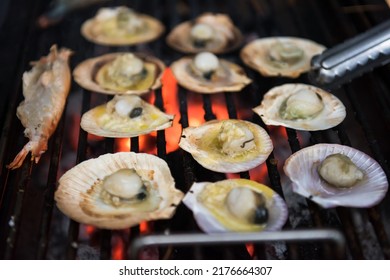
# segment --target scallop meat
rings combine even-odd
[[[55,193],[55,200],[59,209],[66,215],[77,222],[107,229],[122,229],[137,225],[143,221],[146,221],[171,218],[183,197],[183,193],[175,188],[175,182],[165,161],[153,155],[129,152],[122,152],[113,154],[106,154],[94,159],[84,161],[66,172],[59,180],[59,186]]]
[[[283,84],[285,85],[275,87],[268,91],[264,96],[261,104],[252,110],[258,114],[267,125],[283,126],[299,130],[312,131],[324,130],[338,125],[346,118],[346,109],[342,102],[335,96],[319,88],[310,85],[302,84]]]
[[[386,195],[388,188],[388,183],[387,178],[382,168],[376,161],[366,154],[356,149],[347,146],[336,144],[318,144],[303,149],[290,156],[286,161],[284,167],[284,172],[291,179],[293,191],[312,200],[326,209],[339,206],[362,208],[369,208],[379,203]]]
[[[161,79],[165,66],[163,62],[155,57],[139,53],[112,53],[89,59],[82,62],[74,69],[73,74],[75,81],[82,87],[88,90],[95,92],[112,95],[119,94],[134,94],[139,95],[144,94],[161,87]]]
[[[169,46],[181,52],[188,53],[211,52],[217,54],[226,53],[234,50],[240,47],[243,41],[243,37],[239,29],[234,24],[227,14],[211,13],[207,12],[199,16],[194,20],[184,22],[175,27],[167,36],[166,41]]]
[[[244,63],[264,76],[280,76],[292,78],[296,78],[302,74],[310,70],[312,57],[323,52],[325,47],[310,40],[293,37],[270,37],[266,38],[256,39],[248,44],[241,50],[240,55]]]
[[[89,133],[100,136],[107,137],[120,138],[133,137],[150,133],[150,132],[164,129],[172,126],[174,115],[166,114],[154,106],[146,102],[138,96],[134,95],[116,95],[112,100],[107,103],[92,109],[84,114],[81,119],[81,127]]]
[[[139,13],[125,6],[118,7],[107,7],[99,9],[96,15],[82,24],[81,31],[82,35],[88,40],[97,44],[111,46],[126,46],[149,42],[155,40],[162,35],[165,30],[164,25],[158,20],[148,15]]]
[[[212,183],[210,182],[204,182],[194,183],[189,191],[184,197],[183,202],[193,213],[198,226],[206,233],[233,232],[277,231],[283,227],[288,217],[288,212],[286,204],[280,196],[270,188],[257,182],[246,179],[230,179]]]
[[[237,65],[224,59],[220,59],[210,52],[202,52],[193,57],[184,57],[174,62],[171,66],[174,75],[180,85],[185,88],[191,91],[206,94],[212,94],[222,92],[234,92],[239,91],[252,82],[246,75],[243,69]]]
[[[197,127],[188,127],[183,130],[179,144],[182,149],[192,154],[193,158],[201,165],[207,169],[218,172],[233,173],[247,171],[257,166],[266,161],[273,149],[273,145],[269,136],[265,130],[256,124],[247,121],[229,119],[231,120],[217,120],[209,121]]]

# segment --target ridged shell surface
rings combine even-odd
[[[192,62],[193,58],[191,57],[184,57],[172,63],[171,67],[174,75],[180,85],[185,88],[192,91],[205,94],[212,94],[222,92],[232,92],[239,91],[247,85],[253,82],[246,75],[243,69],[239,66],[233,63],[223,59],[219,59],[219,62],[223,71],[227,75],[220,79],[208,81],[204,79],[198,77],[191,73],[190,66]]]
[[[240,52],[240,56],[244,63],[264,76],[281,76],[285,77],[296,78],[303,73],[307,72],[310,68],[310,63],[313,56],[322,53],[325,49],[325,47],[310,40],[293,37],[271,37],[265,38],[257,39],[247,44]],[[278,43],[284,43],[293,44],[300,48],[303,52],[303,57],[299,62],[292,64],[286,68],[282,68],[274,67],[269,61],[269,53],[273,46]]]
[[[286,161],[284,167],[285,172],[292,182],[293,191],[312,200],[323,207],[328,208],[339,206],[365,208],[371,207],[379,203],[384,197],[388,189],[388,182],[385,173],[379,164],[373,159],[364,153],[351,147],[335,144],[319,144],[305,148],[291,155]],[[349,188],[337,188],[330,185],[320,178],[317,170],[320,163],[328,156],[337,153],[344,155],[350,158],[355,165],[364,173],[363,179],[353,186]]]
[[[79,164],[65,173],[59,180],[59,185],[55,195],[55,200],[59,209],[66,215],[78,222],[95,226],[100,228],[113,229],[124,229],[138,224],[143,221],[163,219],[167,219],[171,218],[175,211],[183,196],[183,193],[175,188],[175,183],[168,166],[165,161],[155,156],[147,154],[128,152],[123,152],[114,154],[106,154],[94,159],[87,160]],[[116,207],[112,205],[104,203],[99,199],[99,185],[105,178],[121,169],[132,169],[141,177],[143,181],[147,181],[150,186],[151,192],[156,195],[154,200],[158,202],[156,208],[152,211],[137,209],[137,206],[131,207]]]
[[[108,20],[104,19],[99,19],[99,17],[95,17],[90,19],[83,23],[81,30],[81,34],[88,40],[92,42],[100,45],[113,46],[128,46],[142,43],[146,43],[154,40],[161,36],[165,29],[164,25],[158,20],[148,15],[144,14],[137,13],[137,15],[144,23],[147,28],[142,32],[138,32],[133,35],[128,33],[127,36],[112,36],[108,35],[103,32],[105,23],[106,25]],[[112,8],[102,8],[110,11],[113,15],[118,13],[118,7]],[[115,28],[113,25],[114,30],[115,32]]]
[[[269,125],[282,126],[292,128],[299,130],[312,131],[324,130],[338,125],[346,118],[346,109],[342,102],[335,96],[319,88],[309,85],[296,83],[298,84],[286,84],[272,88],[265,94],[260,105],[252,109],[261,117],[265,124]],[[291,120],[283,119],[280,115],[280,110],[283,103],[288,98],[292,96],[300,90],[311,90],[321,97],[324,108],[319,114],[312,118]]]
[[[226,53],[234,50],[240,47],[243,41],[243,37],[240,30],[236,27],[234,25],[228,15],[222,14],[204,13],[192,21],[187,21],[179,24],[168,34],[166,41],[169,46],[184,53],[198,53],[207,51],[216,54]],[[192,27],[197,23],[206,23],[216,30],[211,44],[204,47],[195,47],[192,42],[190,34]]]
[[[106,111],[107,104],[102,105],[92,109],[84,114],[82,115],[80,126],[89,133],[100,136],[105,137],[120,138],[133,137],[150,133],[150,132],[164,129],[172,126],[174,115],[166,114],[154,106],[144,101],[139,96],[132,96],[133,99],[138,99],[142,109],[143,109],[142,116],[135,118],[124,118],[116,117]],[[120,97],[116,95],[115,99],[120,99]],[[104,119],[104,122],[100,123],[100,119]]]
[[[266,160],[273,149],[273,145],[269,136],[265,130],[259,126],[253,123],[246,121],[229,119],[231,120],[215,120],[207,122],[197,127],[188,127],[183,130],[179,145],[181,148],[190,153],[197,162],[207,169],[218,172],[234,173],[238,172],[247,171],[257,166],[266,161]],[[224,122],[228,122],[232,124],[241,124],[248,128],[254,135],[254,141],[256,148],[247,154],[243,154],[239,156],[235,157],[223,154],[218,147],[216,140],[219,134],[221,127]]]
[[[288,212],[286,204],[282,198],[278,194],[268,187],[251,180],[243,179],[231,179],[227,180],[221,181],[215,183],[205,182],[194,183],[189,192],[184,196],[183,203],[192,210],[197,223],[201,229],[207,233],[212,233],[236,231],[276,231],[281,229],[287,220],[288,216]],[[238,221],[231,223],[229,221],[230,227],[229,229],[223,220],[232,220],[227,211],[223,205],[226,199],[227,193],[218,195],[215,200],[218,204],[216,207],[217,211],[213,213],[206,207],[202,203],[198,198],[200,194],[204,189],[213,184],[227,185],[228,189],[239,187],[246,187],[256,191],[261,192],[267,196],[267,206],[269,213],[269,217],[267,223],[261,226],[249,226],[244,223],[242,224]]]
[[[160,60],[154,57],[150,56],[140,53],[134,53],[138,58],[142,59],[144,63],[149,63],[155,66],[156,71],[147,75],[153,75],[151,84],[144,87],[128,90],[114,90],[106,88],[99,84],[96,80],[96,75],[99,70],[108,63],[112,62],[116,58],[121,55],[130,54],[122,52],[117,53],[111,53],[107,54],[97,57],[88,59],[82,62],[75,68],[73,72],[73,76],[76,82],[82,87],[86,89],[91,91],[110,95],[121,94],[131,94],[140,95],[144,94],[161,87],[161,79],[163,72],[165,69],[165,64]]]

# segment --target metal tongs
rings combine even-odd
[[[363,74],[371,71],[376,67],[387,64],[390,60],[390,19],[375,27],[334,47],[326,50],[321,54],[314,57],[311,62],[311,69],[308,74],[310,81],[320,87],[328,89],[335,89],[357,77]]]

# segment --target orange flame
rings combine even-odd
[[[113,239],[112,255],[112,259],[117,260],[123,260],[124,258],[125,245],[123,240],[119,236],[115,236]]]
[[[246,247],[246,249],[250,256],[253,258],[255,254],[255,248],[254,244],[250,243],[249,243],[245,245]]]

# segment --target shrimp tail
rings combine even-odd
[[[13,161],[9,164],[8,163],[7,168],[12,170],[20,167],[23,163],[29,152],[31,151],[31,160],[35,160],[33,161],[37,164],[41,156],[47,149],[47,139],[41,139],[38,141],[29,141],[16,156]]]
[[[29,143],[28,142],[16,156],[12,162],[6,166],[7,168],[12,170],[20,167],[23,163],[25,159],[30,151],[29,147]]]

